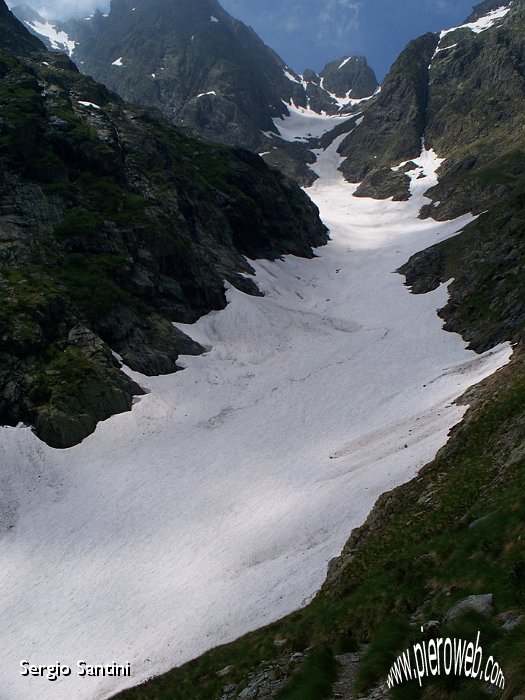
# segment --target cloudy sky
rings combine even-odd
[[[346,54],[365,55],[381,79],[408,40],[428,31],[434,31],[461,23],[470,12],[475,0],[284,0],[220,0],[225,9],[254,28],[268,45],[274,48],[291,67],[299,72],[308,67],[318,71],[325,63]],[[97,7],[106,12],[110,0],[25,0],[48,17],[65,18],[74,14],[87,15]],[[18,0],[10,0],[9,5],[16,4]]]

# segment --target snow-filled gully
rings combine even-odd
[[[506,364],[512,352],[506,344],[480,357],[468,350],[459,336],[443,332],[436,310],[446,302],[446,287],[424,296],[412,296],[395,270],[415,252],[456,233],[471,217],[443,223],[416,218],[424,192],[435,180],[436,157],[424,151],[413,180],[413,197],[408,203],[352,198],[353,189],[338,172],[337,141],[314,165],[321,177],[309,191],[334,239],[311,260],[289,257],[279,262],[256,262],[257,282],[267,295],[258,299],[229,288],[227,310],[209,314],[194,325],[180,327],[211,349],[204,356],[184,358],[185,371],[166,377],[147,378],[133,374],[151,392],[137,401],[132,412],[108,419],[80,445],[66,451],[55,451],[39,442],[28,428],[0,429],[0,592],[1,700],[101,699],[284,615],[307,601],[324,579],[327,562],[339,552],[352,529],[363,522],[379,494],[413,477],[446,441],[449,429],[462,418],[465,408],[452,403],[465,389]],[[131,679],[81,678],[75,673],[78,659],[92,664],[131,663]],[[73,675],[54,682],[19,675],[23,658],[33,664],[69,663]]]

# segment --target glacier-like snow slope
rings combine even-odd
[[[323,582],[328,561],[340,551],[352,528],[362,523],[379,495],[414,476],[445,442],[449,428],[461,419],[465,409],[452,403],[465,389],[506,364],[512,352],[507,344],[481,356],[466,350],[461,337],[444,332],[435,310],[446,303],[445,286],[428,295],[412,296],[395,270],[414,252],[452,235],[471,218],[442,223],[417,218],[423,191],[435,181],[436,158],[424,151],[414,175],[412,201],[396,202],[356,198],[338,171],[337,141],[315,165],[321,177],[310,191],[334,237],[313,261],[289,257],[279,262],[256,262],[257,280],[267,296],[257,299],[230,288],[228,308],[182,328],[211,349],[201,357],[185,358],[186,371],[167,377],[149,378],[135,375],[151,392],[136,402],[133,411],[108,420],[80,445],[62,452],[49,449],[25,428],[0,429],[2,516],[0,524],[0,700],[96,700],[187,660],[214,646],[276,619],[306,602]],[[19,664],[23,658],[34,664],[132,662],[133,679],[86,679],[73,675],[53,683],[41,678],[21,678]],[[312,128],[307,115],[301,133]]]
[[[349,115],[327,115],[324,113],[319,113],[307,108],[296,106],[293,101],[290,104],[283,101],[290,114],[281,118],[273,119],[274,124],[278,130],[281,138],[286,141],[293,142],[307,142],[311,138],[318,138],[328,131],[334,128],[338,125],[348,120]],[[271,137],[276,137],[272,132],[262,132]]]
[[[42,22],[35,20],[31,22],[27,21],[23,23],[39,37],[48,40],[51,48],[60,51],[64,51],[71,57],[76,47],[76,42],[69,38],[69,36],[63,31],[59,30],[52,24],[48,21]]]

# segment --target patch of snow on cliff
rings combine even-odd
[[[292,74],[288,68],[284,68],[283,72],[285,76],[289,80],[293,82],[301,85],[302,81],[297,78]]]
[[[459,26],[444,30],[440,34],[440,39],[443,39],[446,35],[459,29],[469,29],[475,33],[480,33],[489,29],[497,23],[501,19],[505,17],[510,11],[510,7],[506,6],[503,6],[490,12],[486,15],[473,22],[467,23]]]
[[[86,101],[80,101],[79,99],[78,103],[83,106],[91,108],[95,108],[95,109],[99,110],[101,109],[100,106],[94,103]]]
[[[352,60],[352,57],[350,56],[342,61],[340,65],[338,66],[338,70],[339,70],[345,66],[348,62]]]
[[[43,23],[35,20],[31,22],[28,21],[24,23],[35,32],[41,36],[46,38],[49,40],[51,48],[57,50],[66,52],[70,57],[75,50],[76,42],[70,39],[68,35],[65,32],[57,30],[56,27],[49,22]]]

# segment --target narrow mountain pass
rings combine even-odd
[[[257,299],[230,287],[228,308],[179,327],[209,350],[202,356],[184,358],[185,372],[154,378],[128,373],[150,392],[137,400],[132,412],[111,417],[80,445],[60,452],[45,446],[26,428],[1,429],[0,460],[9,466],[4,485],[6,520],[0,523],[0,584],[4,600],[0,621],[0,649],[5,669],[0,700],[102,699],[285,615],[308,601],[323,582],[329,560],[338,555],[351,530],[362,523],[380,494],[412,478],[446,441],[449,429],[460,420],[466,408],[453,403],[470,386],[507,364],[512,352],[507,343],[481,356],[467,350],[461,337],[444,332],[436,311],[447,302],[445,285],[430,294],[413,296],[396,270],[414,253],[457,233],[472,217],[446,222],[417,219],[425,191],[435,183],[439,159],[424,149],[412,175],[412,198],[404,203],[351,197],[355,189],[339,173],[338,139],[318,156],[314,169],[320,177],[309,191],[333,237],[312,261],[289,256],[278,262],[255,262],[256,281],[265,296]],[[131,663],[132,678],[81,678],[75,673],[52,682],[40,677],[20,677],[20,652],[32,663]],[[294,115],[294,126],[301,137],[299,119]]]

